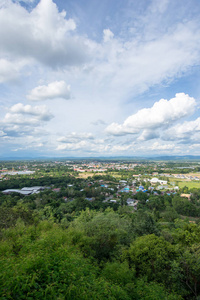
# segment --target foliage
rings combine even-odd
[[[133,230],[133,232],[135,236],[140,236],[148,234],[153,234],[159,235],[159,230],[158,226],[155,221],[153,217],[149,212],[142,210],[138,210],[136,217],[135,215],[132,222]]]
[[[116,256],[119,250],[122,245],[129,245],[131,238],[131,228],[129,223],[126,219],[121,217],[117,214],[110,210],[105,211],[105,213],[93,213],[89,211],[91,210],[86,210],[86,212],[82,212],[80,216],[75,221],[72,225],[71,232],[73,236],[77,234],[78,231],[81,234],[78,242],[80,247],[85,255],[91,255],[99,261],[103,260],[108,259],[115,255]]]
[[[44,223],[36,229],[38,237],[32,238],[32,232],[33,228],[24,229],[25,231],[22,237],[19,227],[6,232],[4,237],[9,236],[13,237],[17,234],[15,243],[20,246],[17,253],[13,247],[13,241],[6,240],[2,242],[0,252],[2,257],[1,262],[0,293],[2,299],[108,299],[130,299],[125,291],[118,285],[107,282],[101,277],[97,278],[98,272],[98,268],[92,265],[89,260],[83,258],[74,246],[68,245],[66,232],[53,225],[51,226]]]
[[[174,208],[177,212],[178,214],[187,215],[185,216],[199,217],[200,215],[200,208],[195,206],[194,204],[188,201],[188,199],[182,198],[177,196],[173,198],[172,203],[172,204]]]
[[[158,237],[153,234],[139,237],[130,245],[130,249],[128,251],[128,258],[132,266],[135,267],[137,276],[147,276],[147,280],[156,280],[159,282],[163,282],[163,278],[165,281],[169,275],[171,262],[174,258],[175,260],[177,255],[175,247],[169,243],[170,242],[165,241],[163,237]]]
[[[118,187],[120,179],[125,179],[130,187],[135,174],[153,173],[156,167],[158,174],[163,173],[163,163],[158,164],[142,162],[130,170],[125,169],[117,170],[110,169],[103,174],[89,173],[92,177],[78,178],[78,173],[63,162],[54,164],[47,162],[36,163],[27,163],[31,169],[37,171],[31,176],[11,176],[0,182],[0,190],[7,188],[21,188],[25,186],[43,185],[50,187],[40,193],[24,197],[18,194],[0,195],[0,299],[127,299],[146,300],[167,299],[171,300],[192,299],[198,299],[200,295],[200,196],[200,189],[190,189],[184,186],[184,192],[191,192],[191,202],[186,198],[181,198],[179,194],[168,193],[139,192],[135,195],[130,191],[126,193],[120,193],[122,186]],[[165,167],[175,172],[184,173],[189,170],[189,165],[181,163],[165,163]],[[138,201],[137,211],[131,206],[126,205],[128,197]],[[150,185],[145,181],[146,175],[138,179],[137,184]],[[2,167],[12,168],[12,163],[2,163]],[[113,196],[117,203],[109,203]],[[16,168],[17,163],[13,163]]]

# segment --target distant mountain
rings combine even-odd
[[[180,161],[181,159],[181,161],[185,160],[183,161],[188,160],[200,160],[200,156],[188,155],[184,155],[186,156],[164,156],[150,157],[147,159],[154,160],[165,160],[170,161],[168,160],[178,161],[176,160]]]
[[[200,160],[200,156],[190,155],[185,155],[183,156],[140,156],[124,156],[96,157],[50,157],[46,156],[34,157],[0,157],[1,162],[2,161],[25,160],[74,160],[81,160],[110,161],[149,161],[189,161],[196,161]]]

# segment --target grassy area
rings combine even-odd
[[[183,188],[185,186],[189,188],[189,189],[196,188],[200,188],[200,182],[194,181],[180,181],[182,182],[178,182],[178,186],[181,188]]]
[[[178,179],[172,178],[168,179],[170,180],[170,183],[174,182],[176,186],[179,186],[179,188],[183,188],[185,186],[189,188],[189,189],[196,188],[200,188],[200,181],[190,181],[182,179],[176,180]]]
[[[84,178],[93,177],[95,175],[99,175],[103,176],[104,175],[108,175],[113,176],[117,178],[121,178],[123,176],[121,175],[116,172],[117,173],[113,172],[108,173],[102,172],[79,172],[79,173],[78,177],[80,178]]]
[[[121,175],[120,174],[116,172],[115,174],[115,172],[111,172],[110,175],[115,177],[116,178],[121,178],[123,176]]]
[[[80,178],[84,178],[93,177],[95,175],[103,175],[101,176],[106,175],[108,175],[106,173],[102,172],[80,172],[78,176]]]

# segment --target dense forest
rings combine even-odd
[[[181,198],[179,194],[150,194],[139,192],[133,197],[138,201],[137,211],[127,205],[126,201],[131,193],[124,194],[117,203],[104,202],[107,193],[116,194],[115,179],[108,174],[104,176],[96,175],[91,178],[81,179],[68,174],[59,176],[48,176],[31,178],[25,176],[12,178],[0,182],[0,190],[7,188],[21,188],[25,186],[45,185],[51,187],[37,194],[26,196],[13,193],[9,195],[0,194],[0,299],[6,299],[138,299],[175,299],[200,299],[200,189],[191,190],[191,200]],[[109,181],[111,189],[102,188],[98,183],[99,178]]]

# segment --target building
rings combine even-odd
[[[159,179],[155,177],[153,178],[150,180],[149,180],[151,184],[157,184],[157,183],[161,185],[167,185],[167,181],[163,180],[159,180]]]
[[[9,194],[14,193],[18,193],[22,195],[29,195],[33,194],[38,193],[46,188],[47,187],[36,186],[32,187],[25,187],[20,190],[18,189],[8,189],[1,192],[6,195]]]
[[[22,195],[26,195],[24,196],[32,194],[32,191],[24,191],[17,189],[8,189],[1,192],[6,195],[8,195],[13,193],[17,193]]]

